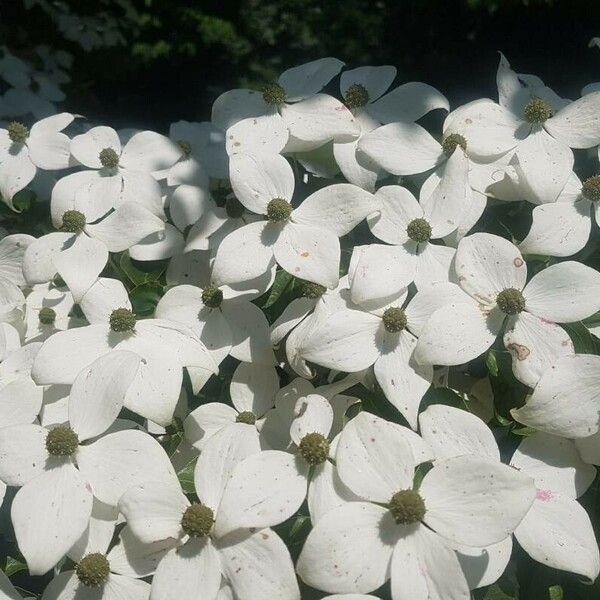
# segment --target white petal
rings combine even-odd
[[[392,593],[395,600],[412,600],[418,598],[433,600],[467,600],[471,598],[468,585],[455,552],[446,545],[438,535],[420,524],[405,527],[406,533],[399,540],[394,550],[391,567]]]
[[[404,244],[409,240],[406,230],[408,225],[412,220],[423,217],[423,209],[410,191],[403,187],[394,185],[380,187],[376,192],[375,197],[379,204],[378,210],[367,219],[370,228],[373,234],[381,240],[391,244]]]
[[[120,195],[116,204],[131,202],[140,204],[149,210],[158,217],[164,218],[163,204],[161,198],[161,190],[159,184],[150,174],[140,171],[122,169],[120,172],[122,183]]]
[[[29,155],[33,164],[42,169],[47,170],[58,170],[66,168],[69,166],[70,153],[69,148],[70,144],[70,140],[65,134],[56,132],[42,132],[34,134],[33,127],[30,136],[27,142],[29,149]]]
[[[554,435],[572,438],[585,438],[597,432],[600,426],[600,358],[592,355],[574,355],[561,358],[543,373],[532,395],[524,407],[511,411],[515,419],[522,423]]]
[[[360,84],[367,90],[369,97],[369,101],[373,102],[385,93],[395,78],[397,71],[394,66],[385,65],[383,66],[366,66],[344,71],[340,77],[340,90],[343,96],[345,96],[349,87],[355,84]]]
[[[91,129],[87,132],[81,135],[76,136],[71,140],[70,151],[74,158],[87,167],[98,169],[102,167],[99,156],[102,150],[108,148],[114,150],[119,156],[121,153],[121,145],[118,135],[115,130],[109,127],[99,126]]]
[[[237,597],[241,600],[257,600],[263,598],[268,598],[274,600],[300,600],[300,595],[292,561],[288,549],[276,533],[269,529],[264,529],[251,535],[243,533],[220,541],[218,546],[224,576],[227,578]]]
[[[83,186],[92,182],[98,179],[98,172],[87,170],[86,171],[76,172],[59,179],[52,189],[51,198],[51,213],[53,225],[57,228],[62,227],[62,216],[66,211],[75,209],[75,200],[77,191]],[[84,210],[80,210],[91,220],[97,219],[108,211],[110,207],[102,212],[103,208],[92,213],[92,206],[86,206]]]
[[[307,197],[298,208],[293,211],[292,218],[294,222],[310,226],[324,228],[332,231],[339,237],[347,234],[361,221],[376,209],[377,205],[372,194],[356,186],[349,184],[335,184],[321,189]]]
[[[310,394],[305,397],[299,398],[294,409],[294,418],[290,430],[290,435],[293,441],[298,445],[305,436],[311,433],[318,433],[325,437],[329,436],[333,421],[333,411],[330,402],[322,396],[317,394]]]
[[[48,456],[45,443],[48,432],[46,428],[33,424],[24,424],[4,427],[0,429],[0,480],[11,486],[22,486],[44,472]]]
[[[116,279],[103,278],[99,278],[89,289],[80,300],[79,304],[87,320],[91,324],[101,324],[106,325],[109,321],[112,311],[119,308],[125,308],[131,310],[131,306],[127,290],[121,281]]]
[[[233,156],[237,153],[266,154],[276,155],[284,149],[289,137],[289,132],[284,120],[277,112],[240,120],[226,130],[226,147],[228,154]]]
[[[598,546],[589,517],[584,509],[573,499],[554,493],[545,493],[540,495],[515,532],[516,539],[526,552],[534,559],[545,565],[585,576],[592,580],[596,579],[600,571],[600,557],[598,551]]]
[[[446,158],[440,145],[426,130],[416,123],[408,123],[401,122],[385,125],[363,136],[359,142],[358,148],[385,170],[396,175],[407,175],[424,172],[434,167]]]
[[[8,154],[3,157],[3,161],[0,164],[0,196],[9,200],[11,200],[16,193],[23,189],[34,179],[37,170],[36,167],[29,158],[28,152],[25,148],[16,154]]]
[[[211,121],[219,129],[224,132],[236,123],[246,118],[253,117],[259,117],[268,113],[269,107],[264,101],[261,93],[255,91],[244,89],[234,89],[221,94],[215,101],[212,106],[212,114]]]
[[[456,257],[456,271],[461,287],[478,301],[487,305],[494,304],[497,294],[506,288],[514,288],[520,291],[525,285],[527,274],[527,267],[517,247],[507,240],[495,235],[484,233],[476,233],[462,239],[458,246]]]
[[[58,255],[75,237],[73,234],[60,232],[53,232],[41,237],[28,246],[23,258],[23,271],[26,281],[30,284],[45,283],[53,279],[57,272],[54,260]]]
[[[359,137],[355,140],[350,142],[333,144],[333,155],[338,166],[347,181],[364,189],[369,192],[373,192],[379,175],[380,168],[374,161],[367,157],[362,153],[357,151]],[[360,122],[361,115],[358,115],[356,119]]]
[[[181,491],[179,484],[173,485],[166,484],[162,481],[147,481],[130,487],[120,498],[118,508],[125,518],[129,528],[133,534],[140,542],[148,544],[171,538],[177,539],[182,532],[181,525],[182,516],[190,504]]]
[[[192,155],[183,158],[168,170],[167,179],[168,186],[176,186],[183,185],[196,186],[203,189],[208,187],[209,182],[209,178],[204,166]]]
[[[346,425],[339,438],[336,454],[336,461],[339,475],[344,484],[353,492],[362,498],[387,504],[395,492],[412,487],[413,473],[416,464],[410,445],[402,433],[403,427],[387,421],[368,413],[361,413]]]
[[[237,411],[230,406],[219,402],[212,402],[200,406],[189,414],[184,423],[185,438],[197,448],[201,449],[205,442],[213,435],[225,427],[235,422],[237,417]]]
[[[204,186],[190,185],[178,185],[171,195],[169,205],[169,211],[172,222],[179,230],[184,231],[187,226],[195,224],[206,212],[211,210],[214,205],[208,190],[208,185]]]
[[[420,489],[427,511],[423,521],[442,536],[460,544],[482,547],[502,540],[513,532],[530,508],[535,495],[535,489],[532,478],[504,464],[485,458],[469,455],[436,461],[434,468],[424,477]]]
[[[159,231],[145,238],[135,245],[129,248],[129,256],[135,260],[148,261],[161,260],[175,256],[183,252],[185,242],[183,236],[175,227],[168,223],[164,223],[164,230]]]
[[[177,481],[175,473],[167,455],[158,442],[144,432],[133,430],[111,433],[89,445],[78,447],[77,460],[79,468],[91,485],[95,495],[100,501],[115,506],[125,491],[129,488],[145,481],[162,481],[165,485]]]
[[[389,579],[392,554],[398,536],[398,529],[389,512],[385,508],[369,503],[351,502],[326,514],[311,531],[305,543],[297,564],[297,573],[306,584],[327,592],[337,592],[366,593],[377,589]]]
[[[288,69],[281,74],[278,80],[279,85],[283,87],[286,93],[287,101],[294,102],[317,93],[339,73],[345,64],[338,59],[333,57],[327,57],[313,61]]]
[[[454,262],[455,252],[454,248],[436,244],[426,243],[419,245],[418,253],[416,257],[416,270],[414,278],[414,283],[418,290],[425,289],[438,283],[446,283],[451,279],[455,280],[454,273]]]
[[[478,548],[453,545],[470,589],[474,589],[493,584],[497,581],[504,572],[509,562],[513,548],[512,537],[508,537],[502,541],[483,548]]]
[[[80,538],[88,524],[92,509],[92,494],[87,483],[70,462],[66,462],[44,473],[19,490],[12,503],[11,516],[19,548],[27,562],[31,575],[42,575],[52,568]]]
[[[545,122],[544,126],[551,135],[572,148],[590,148],[600,143],[600,119],[598,115],[600,111],[600,92],[592,92],[573,102],[568,104],[552,117]]]
[[[39,133],[44,133],[57,132],[62,130],[72,123],[76,116],[66,112],[52,115],[37,122],[31,128],[31,134],[36,135]]]
[[[506,330],[503,341],[506,348],[512,354],[512,367],[515,377],[530,387],[535,387],[541,375],[562,357],[573,354],[574,350],[572,341],[566,331],[559,326],[552,322],[525,312],[507,320]]]
[[[251,363],[240,363],[233,374],[230,386],[230,394],[233,405],[240,412],[249,411],[259,416],[263,415],[274,406],[275,395],[279,389],[279,378],[274,367]]]
[[[594,269],[580,263],[572,261],[567,261],[552,265],[535,275],[522,292],[525,297],[527,310],[540,317],[563,323],[578,321],[590,316],[600,309],[600,273]]]
[[[279,524],[293,515],[298,509],[306,497],[308,465],[300,456],[278,451],[263,451],[250,456],[237,465],[225,489],[215,525],[215,531],[219,537],[237,529],[251,527],[261,528]]]
[[[120,162],[125,169],[137,170],[147,172],[157,171],[168,168],[177,162],[181,157],[183,153],[179,145],[163,135],[150,131],[143,131],[133,135],[124,147],[121,155]]]
[[[69,423],[78,435],[80,442],[100,435],[110,427],[117,417],[123,406],[123,400],[130,385],[136,375],[142,358],[132,352],[116,350],[98,359],[79,373],[72,386],[69,399]]]
[[[28,377],[21,377],[0,386],[0,422],[4,428],[12,425],[33,423],[40,411],[42,404],[43,388],[37,385]]]
[[[305,225],[294,223],[288,223],[282,230],[273,247],[273,252],[276,260],[284,269],[295,276],[324,286],[328,288],[333,288],[338,284],[339,278],[340,244],[335,234],[327,229],[311,225]]]
[[[420,434],[434,451],[436,458],[442,459],[465,455],[474,455],[500,461],[500,455],[497,443],[491,430],[480,418],[466,411],[452,407],[439,404],[430,406],[419,415]]]
[[[368,112],[379,121],[385,124],[403,121],[416,121],[432,110],[439,109],[449,110],[449,102],[438,90],[427,84],[419,82],[408,82],[397,87],[368,106]]]

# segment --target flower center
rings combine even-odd
[[[69,210],[63,213],[61,230],[65,232],[74,233],[80,233],[85,228],[86,222],[86,218],[84,214],[79,211],[75,210]]]
[[[269,105],[274,106],[280,106],[285,102],[287,95],[283,87],[276,83],[272,83],[265,86],[262,93],[264,101]]]
[[[23,124],[16,121],[12,121],[7,127],[8,135],[10,140],[14,143],[24,143],[27,139],[29,135],[29,128]]]
[[[185,140],[178,140],[176,143],[178,144],[182,151],[185,156],[188,157],[190,156],[192,151],[192,147],[189,141]]]
[[[321,297],[327,290],[327,288],[319,284],[312,282],[301,280],[299,288],[302,296],[311,299],[317,299]]]
[[[277,222],[281,222],[285,221],[290,217],[292,210],[291,204],[286,200],[282,198],[275,198],[271,200],[267,206],[267,217],[270,221]]]
[[[595,175],[585,180],[582,185],[582,195],[587,199],[591,201],[596,202],[600,201],[600,175]]]
[[[94,588],[103,585],[108,579],[110,571],[110,564],[106,556],[100,553],[92,553],[83,557],[76,567],[76,574],[81,583],[88,587]]]
[[[245,212],[245,208],[238,199],[232,196],[226,199],[225,204],[225,208],[227,215],[231,218],[241,218]]]
[[[303,458],[311,465],[319,465],[326,461],[329,455],[330,443],[324,436],[319,433],[309,433],[302,438],[299,447],[299,451]]]
[[[366,88],[361,84],[353,83],[348,89],[344,97],[345,103],[348,109],[352,109],[359,108],[364,106],[368,103],[369,99],[369,94]]]
[[[500,310],[507,315],[516,315],[524,310],[526,302],[522,292],[514,288],[508,288],[501,291],[498,295],[496,301]]]
[[[181,525],[185,533],[192,537],[203,537],[208,535],[212,528],[214,521],[214,515],[212,510],[207,506],[197,503],[187,507],[181,521]]]
[[[116,168],[119,163],[119,156],[113,148],[107,147],[102,150],[99,154],[99,159],[103,167],[110,168]]]
[[[223,299],[223,292],[219,289],[215,287],[206,287],[202,292],[201,298],[203,303],[206,307],[215,309],[220,307],[222,303]]]
[[[443,152],[448,156],[452,155],[457,146],[460,146],[465,152],[467,147],[467,141],[461,134],[453,133],[443,138],[442,145]]]
[[[410,239],[416,242],[421,243],[429,241],[431,237],[432,231],[431,226],[427,220],[423,218],[418,218],[411,221],[408,225],[406,231]]]
[[[523,115],[526,122],[533,124],[539,124],[543,123],[548,119],[553,116],[553,111],[550,105],[545,100],[538,98],[532,98],[525,107]]]
[[[46,325],[50,325],[54,323],[56,318],[56,312],[52,308],[44,307],[39,310],[38,316],[40,323]]]
[[[236,423],[242,423],[252,425],[256,423],[256,417],[254,413],[250,411],[243,411],[238,414],[236,418]]]
[[[70,427],[64,426],[59,426],[49,431],[46,440],[46,448],[49,454],[53,456],[71,456],[77,449],[79,442],[78,435]]]
[[[419,493],[411,489],[406,489],[398,492],[393,495],[389,503],[388,507],[394,518],[396,523],[406,525],[418,522],[423,518],[426,512],[425,504]]]
[[[391,307],[384,311],[382,318],[383,323],[386,330],[391,333],[396,333],[404,330],[407,324],[407,318],[405,312],[401,308]]]
[[[115,332],[130,332],[134,330],[136,322],[136,316],[132,311],[126,308],[119,308],[114,310],[113,310],[109,318],[110,329]]]

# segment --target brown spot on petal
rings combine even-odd
[[[524,262],[521,258],[517,257],[518,258],[515,258],[513,262],[516,268],[523,266]]]
[[[309,256],[309,252],[307,251],[305,251],[300,254],[300,255],[305,258]]]
[[[530,354],[530,349],[526,346],[514,343],[507,344],[507,350],[514,352],[514,353],[519,361],[525,360]]]

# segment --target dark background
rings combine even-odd
[[[584,84],[600,79],[600,50],[587,47],[591,37],[600,35],[600,3],[596,0],[255,0],[69,0],[65,1],[29,0],[34,6],[28,10],[21,0],[0,0],[0,39],[15,53],[28,57],[36,44],[43,43],[69,50],[74,56],[73,81],[67,88],[66,109],[115,126],[144,127],[163,130],[175,119],[200,120],[209,118],[211,101],[221,92],[236,86],[260,87],[287,67],[332,54],[351,66],[393,64],[398,68],[398,82],[421,80],[436,86],[450,98],[452,106],[482,96],[496,97],[495,76],[499,49],[503,51],[516,71],[538,74],[562,96],[576,98]],[[84,17],[99,29],[115,30],[122,39],[118,45],[84,51],[76,41],[67,40],[57,25],[59,17],[73,13]]]

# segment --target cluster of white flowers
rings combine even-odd
[[[594,219],[600,219],[600,174],[580,179],[574,171],[575,157],[599,167],[595,149],[600,143],[600,91],[591,84],[575,102],[561,98],[537,77],[515,73],[502,55],[497,75],[499,100],[481,99],[451,110],[447,98],[429,85],[412,82],[395,86],[396,69],[390,66],[350,68],[330,57],[289,69],[262,91],[235,89],[215,99],[210,123],[175,122],[168,134],[85,125],[83,118],[64,112],[30,123],[13,120],[0,130],[0,194],[10,209],[15,195],[44,176],[53,178],[48,213],[55,230],[39,237],[13,232],[0,239],[0,484],[18,548],[32,576],[54,572],[43,600],[299,600],[301,582],[329,598],[359,600],[389,584],[393,600],[469,600],[471,590],[494,583],[505,572],[515,541],[536,561],[593,581],[600,572],[600,556],[590,518],[577,500],[593,483],[600,460],[600,355],[577,353],[568,328],[600,311],[600,275],[584,258],[565,261],[588,245]],[[503,417],[489,376],[468,377],[470,364],[512,359],[510,378],[527,393]],[[509,204],[518,208],[534,203],[529,232],[519,240],[485,224],[488,212]],[[160,291],[148,310],[136,311],[135,294],[158,263]],[[311,527],[298,557],[279,536],[284,523]],[[514,439],[511,451],[501,453],[493,433],[501,430]],[[0,571],[0,598],[20,598]],[[441,131],[416,122],[444,115]],[[462,406],[435,401],[443,389]],[[143,276],[133,287],[124,275],[128,268]],[[5,56],[0,75],[11,73]]]

